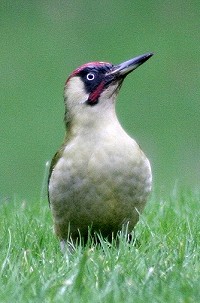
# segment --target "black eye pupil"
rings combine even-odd
[[[91,81],[91,80],[95,79],[93,78],[95,77],[93,73],[88,73],[87,76],[87,80]]]

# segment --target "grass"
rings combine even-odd
[[[17,201],[0,204],[0,268],[1,272],[0,285],[0,302],[110,302],[177,302],[200,302],[200,294],[199,290],[200,278],[200,226],[199,222],[200,212],[199,204],[200,200],[199,194],[179,191],[167,199],[159,200],[155,197],[151,198],[140,221],[135,230],[136,237],[140,244],[127,244],[123,235],[119,235],[119,243],[118,248],[114,242],[110,245],[101,238],[101,245],[93,245],[84,247],[78,246],[73,254],[67,257],[60,252],[59,243],[53,233],[51,215],[46,201],[29,204]]]

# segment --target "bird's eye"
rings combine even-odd
[[[91,81],[94,80],[95,76],[94,73],[88,73],[87,76],[87,80]]]

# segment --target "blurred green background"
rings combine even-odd
[[[198,189],[200,181],[200,34],[200,1],[194,1],[85,1],[1,1],[0,3],[0,33],[1,37],[0,74],[1,93],[0,109],[0,135],[1,139],[0,150],[1,159],[0,178],[0,199],[11,199],[15,197],[22,199],[37,199],[45,196],[46,190],[44,177],[46,165],[62,142],[64,134],[63,116],[64,112],[63,99],[63,89],[66,77],[78,66],[89,61],[109,61],[115,64],[152,50],[156,54],[126,79],[118,97],[117,110],[119,119],[124,127],[140,144],[152,163],[155,191],[168,193],[177,185]]]

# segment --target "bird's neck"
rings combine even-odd
[[[97,137],[106,132],[112,133],[116,132],[120,132],[122,129],[115,112],[115,106],[111,107],[111,108],[99,111],[93,110],[88,116],[88,113],[81,112],[75,116],[70,120],[65,120],[66,127],[67,131],[67,136],[72,138],[78,136],[80,136],[84,138],[89,137],[93,138],[95,136]]]

